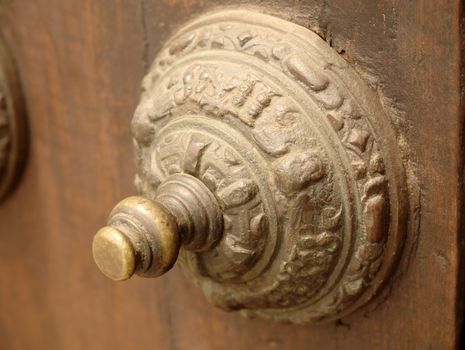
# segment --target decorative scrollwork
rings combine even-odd
[[[133,120],[133,129],[138,155],[138,186],[141,192],[150,197],[165,178],[174,173],[187,173],[201,179],[217,197],[224,211],[224,234],[217,246],[204,253],[182,252],[183,267],[195,282],[201,286],[210,301],[225,309],[242,309],[247,314],[299,323],[339,317],[366,302],[361,296],[374,294],[395,264],[405,217],[398,212],[404,207],[402,163],[391,150],[396,141],[376,96],[345,61],[315,34],[290,23],[267,16],[238,11],[230,11],[203,17],[182,29],[158,56],[143,83],[143,94]]]

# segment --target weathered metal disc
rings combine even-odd
[[[181,251],[182,266],[213,304],[228,310],[243,310],[246,314],[295,323],[317,322],[340,317],[358,308],[372,298],[389,278],[397,262],[405,233],[407,199],[404,172],[395,134],[376,93],[343,58],[316,34],[304,28],[277,18],[246,11],[224,11],[201,17],[178,31],[159,54],[143,83],[143,94],[133,121],[133,131],[138,154],[138,186],[143,195],[153,198],[159,184],[172,174],[187,173],[199,178],[217,197],[224,213],[224,233],[217,246],[206,252]]]

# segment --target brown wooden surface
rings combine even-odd
[[[227,0],[144,0],[139,1],[69,0],[2,0],[0,4],[0,27],[17,58],[30,114],[31,148],[29,163],[23,181],[12,197],[0,207],[0,349],[398,349],[450,349],[456,345],[459,314],[459,245],[462,118],[460,100],[460,0],[378,0],[235,1]],[[420,235],[410,238],[409,251],[386,301],[376,308],[325,326],[292,326],[245,319],[234,313],[225,313],[210,306],[178,269],[157,280],[134,279],[125,283],[114,283],[104,278],[93,264],[90,247],[93,234],[103,224],[110,209],[122,197],[134,193],[132,182],[134,172],[129,127],[132,112],[138,100],[140,80],[157,51],[172,30],[194,15],[219,6],[249,6],[260,3],[259,9],[294,21],[318,32],[345,54],[379,91],[396,109],[395,118],[412,153],[410,159],[421,187]]]

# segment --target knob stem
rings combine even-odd
[[[182,239],[182,243],[184,248],[191,251],[207,251],[213,248],[218,242],[221,237],[223,225],[222,212],[217,200],[215,196],[201,181],[194,177],[186,174],[177,174],[171,176],[158,187],[156,194],[155,201],[165,208],[176,220],[177,226]]]

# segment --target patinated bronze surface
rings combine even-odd
[[[272,17],[245,11],[226,11],[203,16],[180,29],[158,55],[143,82],[143,94],[131,125],[137,150],[138,173],[136,183],[141,195],[165,206],[176,222],[211,221],[215,214],[189,210],[182,212],[178,208],[195,208],[193,197],[183,196],[183,173],[199,179],[218,203],[222,213],[222,230],[207,234],[209,228],[184,230],[179,235],[183,245],[180,254],[181,263],[188,276],[201,288],[209,301],[225,310],[241,310],[247,315],[296,323],[327,321],[351,312],[370,300],[388,280],[399,258],[407,228],[408,206],[407,181],[395,135],[378,96],[346,61],[316,34],[294,24]],[[171,186],[170,196],[160,197],[160,190],[173,181],[172,176],[178,176],[176,188]]]
[[[0,37],[0,202],[10,192],[15,184],[18,180],[25,161],[26,143],[25,108],[18,75],[13,59],[1,36]]]

